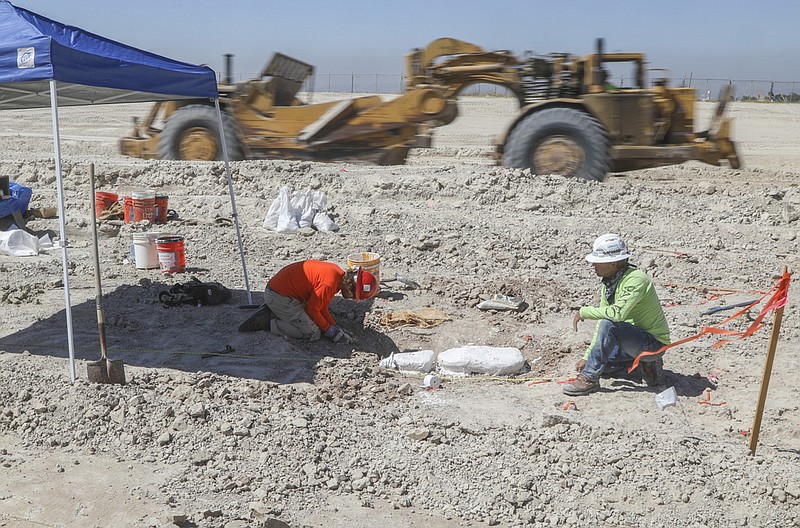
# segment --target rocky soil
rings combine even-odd
[[[735,103],[730,110],[744,168],[735,170],[692,163],[611,176],[600,184],[495,167],[489,157],[491,141],[512,114],[513,103],[500,98],[466,98],[458,121],[438,131],[433,149],[415,152],[405,167],[266,161],[237,162],[231,165],[248,279],[246,288],[223,164],[132,160],[116,153],[116,140],[128,132],[130,117],[147,112],[141,104],[61,110],[61,123],[70,285],[76,360],[73,374],[68,357],[63,271],[59,252],[26,258],[1,256],[0,406],[0,527],[174,526],[219,528],[295,526],[603,526],[800,526],[800,430],[797,289],[791,286],[755,456],[748,451],[772,322],[751,337],[715,348],[713,337],[702,337],[666,353],[667,384],[652,390],[635,377],[603,380],[603,391],[570,401],[560,390],[593,331],[587,322],[572,332],[573,309],[597,301],[598,280],[583,259],[596,235],[620,232],[635,252],[634,262],[654,278],[675,339],[690,337],[736,312],[708,310],[762,297],[785,266],[794,270],[799,253],[800,106]],[[417,290],[389,281],[373,302],[333,301],[332,315],[358,339],[353,345],[288,341],[261,333],[236,332],[273,273],[294,260],[317,258],[342,263],[356,250],[380,253],[383,278],[405,275],[421,285]],[[100,239],[104,316],[110,358],[124,360],[127,386],[88,383],[85,363],[99,358],[88,167],[94,163],[98,190],[125,193],[144,186],[166,193],[180,220],[156,226],[101,222]],[[528,365],[519,376],[445,377],[439,391],[422,388],[422,375],[381,368],[378,360],[398,352],[428,349],[438,352],[468,344],[519,347]],[[49,111],[4,113],[0,172],[34,189],[33,206],[56,205]],[[261,226],[268,207],[282,187],[324,190],[339,231],[280,235]],[[186,237],[187,270],[183,275],[136,269],[130,261],[131,234],[152,229]],[[222,282],[234,291],[232,302],[220,306],[163,308],[157,294],[191,277]],[[435,327],[384,328],[380,318],[390,312],[429,307],[445,311],[451,320]],[[496,293],[525,298],[524,311],[481,311],[475,306]],[[678,404],[659,411],[653,395],[674,385]],[[758,313],[759,306],[724,326],[743,331]],[[33,229],[58,231],[57,219],[31,221]],[[698,122],[706,122],[714,107],[700,102]]]

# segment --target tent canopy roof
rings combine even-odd
[[[58,106],[140,102],[168,99],[203,98],[218,98],[216,73],[207,66],[198,66],[173,60],[134,48],[50,19],[13,5],[6,0],[0,0],[0,110],[45,107],[50,107],[50,80],[57,81]]]

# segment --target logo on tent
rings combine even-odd
[[[18,68],[31,68],[35,67],[34,61],[35,57],[35,52],[33,47],[29,47],[27,48],[18,48],[17,52],[18,54],[17,58],[17,62]]]

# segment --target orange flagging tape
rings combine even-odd
[[[785,305],[787,301],[788,291],[791,279],[791,274],[787,270],[778,279],[773,287],[759,298],[724,320],[717,326],[702,327],[699,333],[664,346],[656,351],[646,351],[639,354],[634,360],[627,372],[631,372],[636,368],[643,357],[659,354],[670,348],[692,341],[706,335],[711,334],[730,337],[727,339],[721,339],[713,344],[712,348],[719,347],[729,342],[746,338],[765,326],[762,321],[769,313]],[[719,327],[740,316],[762,302],[766,297],[770,296],[760,313],[745,331],[731,331]]]
[[[550,378],[543,378],[531,381],[527,383],[528,388],[529,387],[540,384],[554,382],[558,384],[564,384],[573,382],[577,378],[573,377],[562,379],[552,377]]]
[[[728,402],[723,401],[721,402],[712,402],[711,399],[711,391],[707,389],[706,392],[706,398],[707,399],[698,401],[698,404],[702,405],[719,406],[724,405]]]

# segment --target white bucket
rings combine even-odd
[[[155,269],[159,268],[157,245],[156,241],[161,234],[157,232],[148,232],[146,233],[134,233],[133,238],[134,256],[137,269]]]
[[[139,222],[145,220],[155,223],[155,208],[156,206],[155,191],[150,189],[144,189],[131,192],[132,204],[132,212],[133,214],[131,220],[134,222]]]
[[[131,192],[132,199],[139,200],[150,199],[154,199],[156,195],[155,191],[151,189],[138,189]]]

